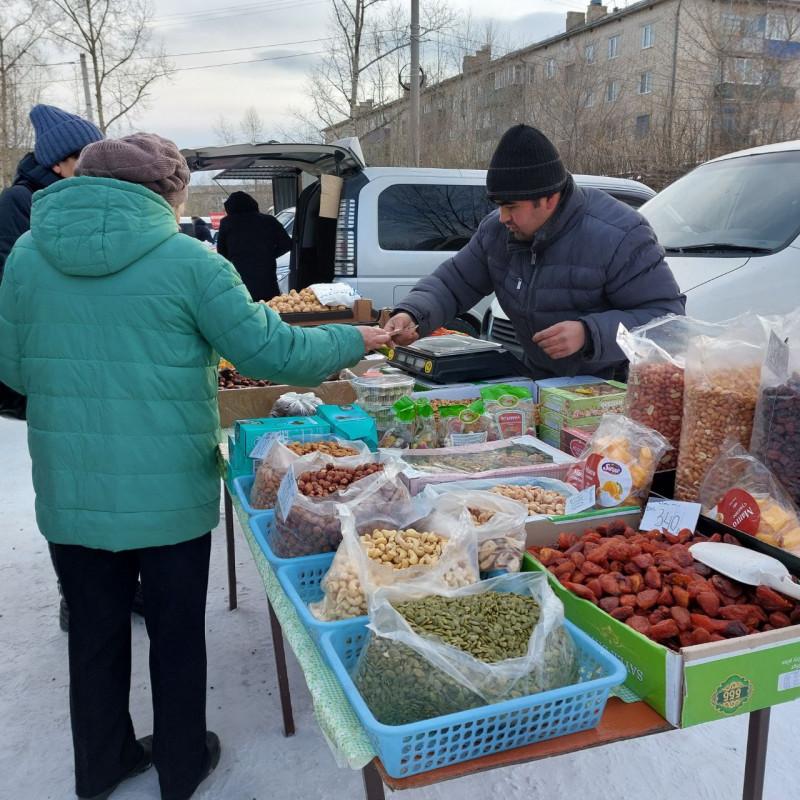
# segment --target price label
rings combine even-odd
[[[298,491],[295,478],[291,468],[284,477],[279,488],[276,500],[277,510],[283,520],[287,519]]]
[[[263,435],[256,442],[248,457],[255,460],[263,460],[266,456],[273,443],[277,440],[282,441],[288,441],[288,437],[284,431],[279,432],[275,432]]]
[[[577,514],[595,506],[596,499],[596,487],[592,485],[574,495],[567,496],[565,506],[565,515]]]
[[[765,360],[767,366],[776,377],[782,378],[788,374],[790,353],[788,344],[783,340],[773,331],[771,331]]]
[[[694,530],[697,524],[701,508],[700,503],[693,503],[669,500],[663,500],[651,499],[646,506],[640,525],[640,530],[663,530],[674,535],[685,529]]]

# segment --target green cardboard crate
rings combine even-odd
[[[541,424],[559,432],[565,428],[596,428],[602,420],[602,416],[593,416],[577,418],[570,418],[548,408],[542,407],[540,412]]]
[[[686,727],[750,712],[800,698],[800,625],[724,641],[684,648],[677,653],[648,639],[588,601],[579,598],[564,588],[556,578],[548,572],[552,587],[564,604],[567,618],[621,659],[629,672],[624,685],[675,726]],[[527,552],[523,561],[522,570],[547,570]]]
[[[602,416],[606,413],[623,413],[627,386],[617,381],[606,381],[599,384],[584,384],[560,388],[546,388],[541,390],[539,398],[543,408],[557,413],[569,420],[569,425],[575,425],[577,420]],[[602,394],[583,394],[602,391]]]

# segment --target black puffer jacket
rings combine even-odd
[[[233,263],[254,300],[268,300],[279,294],[276,272],[276,259],[291,249],[291,240],[283,227],[273,216],[260,213],[257,201],[245,192],[233,192],[224,204],[227,215],[221,220],[217,243],[217,252]]]
[[[30,229],[30,216],[33,193],[50,185],[61,178],[54,171],[39,164],[30,152],[18,164],[14,183],[0,194],[0,281],[1,281],[6,260],[17,239]],[[0,382],[0,415],[24,419],[26,414],[26,398]]]
[[[14,183],[0,194],[0,281],[7,257],[18,238],[30,228],[30,215],[33,193],[50,185],[60,178],[51,170],[40,165],[30,152],[19,162]]]

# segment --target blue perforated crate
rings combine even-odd
[[[253,508],[250,504],[250,497],[255,478],[253,474],[234,478],[233,482],[234,490],[246,513],[251,517],[257,514],[264,513],[268,509],[259,509]]]
[[[269,543],[270,536],[274,526],[274,511],[266,511],[257,514],[250,518],[250,527],[268,562],[275,568],[285,565],[300,563],[305,561],[311,556],[306,556],[295,558],[282,558],[277,556],[272,549]]]
[[[593,728],[598,724],[611,689],[625,681],[626,671],[621,662],[569,622],[564,622],[579,651],[581,683],[499,703],[400,726],[384,725],[375,719],[350,677],[350,670],[354,668],[369,632],[365,622],[352,621],[345,626],[323,634],[321,644],[323,652],[342,685],[347,697],[365,729],[388,774],[394,777],[404,777],[490,754]]]
[[[316,644],[320,644],[322,634],[327,631],[340,629],[356,620],[366,622],[366,616],[337,621],[323,622],[317,619],[310,611],[309,604],[321,600],[323,596],[321,582],[327,573],[333,561],[334,553],[328,553],[293,560],[301,563],[286,564],[278,569],[278,578],[284,590],[296,609],[301,620]]]

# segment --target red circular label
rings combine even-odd
[[[736,529],[752,535],[757,534],[760,526],[761,511],[757,502],[749,493],[741,489],[732,489],[726,493],[718,505],[717,510],[722,522]]]

